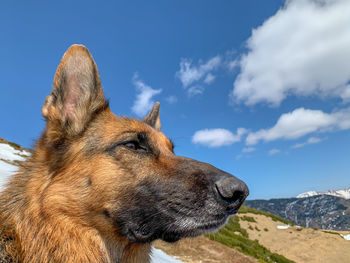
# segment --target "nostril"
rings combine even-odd
[[[221,179],[215,184],[216,188],[217,191],[220,197],[225,203],[231,207],[239,207],[247,196],[249,192],[249,191],[245,183],[234,177],[228,177]]]
[[[216,186],[217,190],[222,200],[229,205],[233,205],[233,204],[241,202],[244,198],[245,197],[245,193],[242,191],[237,190],[230,194],[226,194],[225,192],[221,191],[220,190],[216,184]]]
[[[237,201],[242,201],[242,200],[244,197],[244,192],[240,191],[235,191],[232,196],[232,197],[227,200],[232,203],[233,203]]]

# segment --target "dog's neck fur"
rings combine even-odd
[[[44,213],[41,208],[42,199],[42,194],[45,188],[50,182],[50,178],[47,174],[48,170],[44,163],[43,154],[39,155],[36,149],[31,158],[23,166],[17,174],[13,176],[11,181],[0,197],[0,262],[39,262],[94,262],[117,263],[145,263],[149,262],[149,257],[151,244],[139,244],[131,243],[124,238],[115,237],[114,233],[102,234],[96,229],[83,222],[77,218],[70,218],[64,215],[55,216],[55,218]],[[40,142],[36,147],[40,147]],[[81,251],[85,252],[83,255]]]

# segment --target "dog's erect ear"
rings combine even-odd
[[[143,121],[154,128],[159,131],[161,130],[161,124],[159,115],[160,103],[158,102],[156,102],[153,107],[151,111],[149,113],[143,120]]]
[[[97,67],[92,57],[87,48],[81,45],[72,45],[64,55],[58,67],[54,78],[53,89],[52,93],[48,96],[42,109],[43,116],[47,119],[47,122],[53,124],[51,128],[61,129],[65,136],[73,136],[82,132],[88,123],[99,110],[106,107],[107,103],[104,98]],[[54,131],[59,133],[61,131]]]

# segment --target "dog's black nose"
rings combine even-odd
[[[221,198],[225,203],[230,211],[232,210],[232,213],[236,213],[238,209],[242,204],[249,193],[249,189],[248,188],[244,182],[232,176],[228,177],[226,177],[218,180],[215,184],[217,190]]]

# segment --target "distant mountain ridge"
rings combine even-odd
[[[280,216],[289,220],[300,226],[310,227],[333,230],[350,230],[350,199],[343,198],[326,194],[322,194],[320,195],[315,195],[307,197],[295,198],[287,198],[264,200],[249,200],[245,202],[247,206],[274,214]]]
[[[324,192],[312,191],[306,192],[298,195],[297,198],[302,198],[314,196],[319,195],[329,195],[338,197],[346,199],[350,199],[350,187],[348,188],[337,190],[329,190]]]

